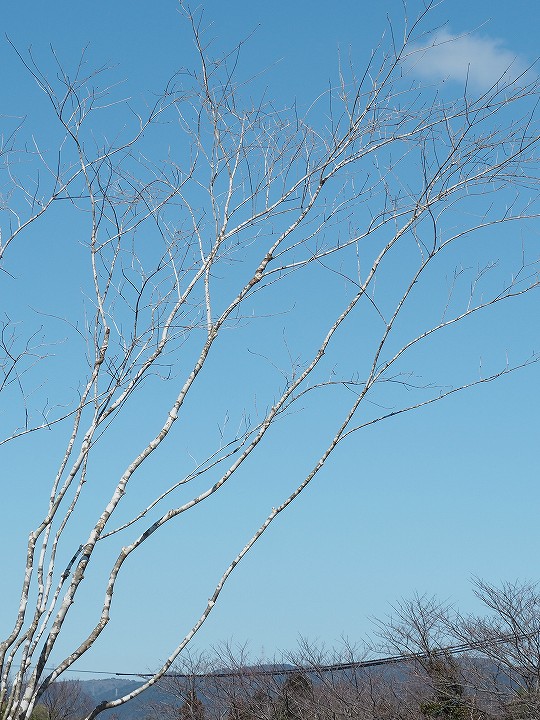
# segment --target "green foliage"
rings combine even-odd
[[[43,705],[38,704],[34,709],[31,716],[31,720],[48,720],[48,713],[46,707]]]
[[[42,705],[36,705],[31,715],[30,720],[48,720],[48,716],[47,709]],[[0,717],[1,719],[6,708],[3,704],[0,708]]]
[[[465,720],[470,718],[470,713],[466,703],[460,698],[439,698],[425,703],[421,703],[420,708],[421,713],[427,718],[438,718],[452,720]]]

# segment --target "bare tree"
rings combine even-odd
[[[187,654],[176,662],[169,672],[159,682],[159,686],[171,700],[153,708],[155,717],[178,718],[179,708],[189,706],[190,697],[195,693],[203,701],[206,717],[216,720],[269,720],[275,715],[285,678],[280,671],[280,662],[262,665],[249,657],[245,646],[233,649],[230,644],[225,643],[215,648],[211,658],[205,652],[195,656]]]
[[[213,661],[207,659],[178,663],[160,684],[177,702],[156,712],[156,717],[177,717],[179,707],[188,705],[195,690],[204,699],[207,717],[234,720],[271,720],[277,718],[300,718],[304,720],[423,720],[429,718],[447,718],[451,720],[506,720],[537,717],[537,688],[533,679],[538,631],[537,594],[533,586],[522,584],[506,584],[499,589],[477,580],[478,595],[486,594],[487,616],[463,618],[458,611],[431,598],[418,596],[397,605],[390,617],[377,623],[378,642],[359,649],[345,645],[338,651],[328,651],[302,639],[298,650],[268,664],[260,665],[250,660],[245,651],[234,652],[226,645],[218,648]]]
[[[510,718],[527,718],[537,717],[540,710],[540,595],[535,585],[523,582],[505,583],[499,587],[477,579],[475,583],[475,592],[488,611],[480,616],[458,617],[454,623],[454,635],[477,650],[480,656],[487,659],[490,672],[486,674],[487,693],[492,697],[492,705],[499,707],[501,715]]]
[[[79,720],[87,715],[93,708],[92,698],[84,691],[80,682],[75,680],[65,680],[52,683],[40,699],[40,706],[46,710],[46,720]]]
[[[223,704],[222,697],[218,700],[213,692],[214,686],[212,680],[216,667],[215,662],[210,660],[203,652],[196,657],[187,652],[174,666],[170,672],[160,680],[159,687],[166,695],[168,700],[152,706],[152,717],[160,718],[197,717],[195,716],[216,717],[213,711],[215,707]],[[217,717],[222,717],[224,713],[220,712]]]
[[[312,680],[312,691],[309,716],[329,720],[346,720],[351,717],[360,720],[399,720],[410,717],[406,693],[391,666],[383,669],[366,665],[369,661],[369,648],[352,646],[345,642],[342,647],[328,652],[303,639],[296,653],[287,655],[288,660]]]
[[[505,583],[499,587],[476,579],[475,592],[484,605],[484,612],[480,615],[465,616],[432,598],[416,597],[397,606],[392,617],[379,623],[379,637],[384,641],[378,650],[397,655],[400,669],[407,670],[405,681],[396,691],[422,717],[477,718],[481,720],[505,720],[537,717],[539,709],[539,686],[540,598],[536,586],[528,583]]]
[[[508,225],[508,248],[514,246],[515,227],[537,216],[538,131],[535,113],[539,91],[537,78],[501,79],[487,91],[445,102],[408,78],[408,49],[421,32],[429,6],[416,21],[406,24],[402,44],[375,50],[361,75],[341,67],[339,85],[330,89],[304,114],[263,101],[254,103],[235,71],[240,49],[214,60],[197,18],[185,10],[192,27],[198,70],[177,74],[150,108],[137,114],[130,104],[115,136],[108,123],[118,100],[102,72],[87,72],[84,58],[72,74],[60,66],[48,76],[29,54],[19,56],[47,98],[59,131],[54,152],[49,138],[25,143],[25,126],[13,128],[2,148],[5,183],[2,206],[1,278],[12,297],[26,297],[14,272],[19,244],[32,240],[62,213],[86,237],[80,283],[86,301],[65,300],[59,337],[57,312],[43,309],[25,332],[24,315],[6,316],[1,332],[0,397],[12,427],[0,442],[4,451],[25,453],[32,441],[43,455],[43,482],[51,482],[47,506],[29,534],[22,582],[11,628],[0,645],[0,702],[5,720],[26,719],[45,692],[95,644],[109,623],[117,582],[125,564],[149,539],[221,490],[273,435],[269,430],[281,424],[293,431],[296,408],[317,408],[320,398],[334,392],[337,418],[324,446],[316,449],[311,468],[266,515],[223,571],[210,597],[183,637],[175,638],[164,664],[139,689],[96,706],[88,718],[126,702],[160,680],[208,617],[232,571],[280,513],[300,495],[344,440],[370,425],[440,400],[466,388],[491,381],[538,359],[533,355],[484,373],[422,380],[413,372],[424,344],[467,319],[539,287],[538,265],[518,238],[512,261],[497,267],[489,256],[478,264],[472,238]],[[227,423],[214,416],[219,432],[206,431],[192,468],[184,475],[133,491],[153,457],[175,452],[168,438],[187,432],[194,402],[204,402],[211,418],[207,381],[230,386],[230,363],[220,362],[241,333],[278,316],[288,343],[316,307],[325,307],[301,352],[291,351],[287,367],[263,348],[250,355],[257,360],[257,404],[253,402],[254,386],[242,385],[244,410]],[[103,460],[130,426],[122,421],[136,407],[149,408],[154,396],[158,427],[110,481],[99,478]],[[92,595],[103,594],[98,612],[81,625],[81,642],[64,646],[68,619],[92,569],[108,554],[110,565],[100,587],[94,580]],[[63,383],[46,382],[54,362],[61,363]],[[449,268],[454,270],[446,292],[432,298],[433,282],[443,288]],[[48,281],[51,289],[67,283],[64,267]],[[371,402],[392,394],[392,409]],[[147,138],[166,134],[158,152]],[[66,363],[54,350],[65,339]],[[45,451],[38,438],[46,429],[50,438]],[[425,287],[430,302],[417,303]],[[21,528],[31,522],[22,512]]]
[[[451,610],[433,598],[417,596],[410,600],[404,601],[394,608],[394,614],[386,620],[378,622],[378,634],[382,642],[378,650],[398,657],[404,678],[396,692],[403,700],[403,704],[409,707],[410,717],[472,718],[479,717],[475,712],[474,693],[467,692],[470,688],[470,674],[465,663],[458,662],[449,650],[455,644],[452,632]]]

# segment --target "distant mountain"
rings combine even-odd
[[[112,710],[104,711],[101,716],[105,719],[114,717],[120,720],[144,720],[150,716],[156,717],[160,706],[179,706],[183,703],[175,696],[158,684],[150,688],[134,699]],[[114,700],[134,690],[142,685],[144,681],[137,681],[116,677],[112,678],[85,680],[80,681],[84,692],[91,697],[96,705],[105,700]],[[275,675],[279,678],[281,671],[284,679],[293,666],[288,664],[265,664],[247,668],[246,673],[252,672]],[[201,700],[206,700],[201,693]]]
[[[154,685],[134,699],[115,709],[105,711],[100,717],[111,720],[141,720],[160,718],[160,708],[169,710],[169,718],[171,708],[179,707],[184,703],[177,693],[169,692],[161,685]],[[105,700],[114,700],[142,686],[143,682],[116,677],[81,681],[82,688],[86,694],[90,696],[96,705]],[[388,681],[401,683],[407,680],[411,669],[405,662],[397,662],[364,669],[366,673],[375,675]],[[295,669],[293,665],[285,664],[269,664],[253,666],[242,670],[247,677],[251,674],[273,675],[279,687]],[[489,660],[478,658],[467,659],[482,670],[486,676],[497,677],[502,686],[510,684],[510,680]],[[339,681],[340,675],[344,681],[349,678],[346,668],[338,668],[332,672],[333,681]],[[317,672],[303,672],[316,686],[321,680]],[[204,684],[204,679],[199,678],[194,682],[196,690]],[[231,675],[225,668],[222,673],[216,672],[212,674],[219,677]],[[204,692],[197,692],[202,702],[209,704]]]
[[[107,718],[115,717],[121,720],[143,720],[151,715],[158,714],[151,712],[164,704],[170,705],[177,703],[169,694],[159,687],[154,686],[129,702],[114,709],[104,712],[100,717]],[[92,699],[96,705],[105,700],[114,700],[140,687],[144,682],[117,678],[106,678],[108,679],[85,680],[81,682],[82,688]]]

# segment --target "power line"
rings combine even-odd
[[[458,644],[418,653],[405,653],[368,660],[362,660],[322,665],[281,667],[267,668],[248,667],[199,673],[167,673],[162,676],[166,678],[189,679],[201,678],[225,678],[245,675],[256,676],[273,676],[288,675],[301,672],[306,673],[327,673],[411,662],[452,655],[462,654],[468,651],[481,650],[497,645],[527,639],[540,634],[537,630],[530,633],[502,635],[489,639]],[[68,668],[65,672],[73,672],[84,674],[106,675],[110,677],[138,677],[143,679],[153,677],[154,673],[118,672],[110,672],[99,670],[80,670]]]
[[[247,668],[235,670],[213,671],[205,673],[167,673],[163,677],[183,678],[187,679],[194,678],[225,678],[243,675],[270,676],[288,675],[301,672],[308,673],[312,672],[323,673],[328,673],[348,670],[368,668],[423,660],[450,655],[462,654],[468,651],[479,650],[489,646],[502,644],[510,640],[525,639],[539,633],[536,632],[519,636],[515,635],[499,636],[493,639],[459,644],[418,653],[406,653],[374,659],[324,665],[313,665],[309,667],[296,666],[270,669],[266,668]],[[146,678],[152,677],[152,674],[139,675]]]

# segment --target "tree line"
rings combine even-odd
[[[484,610],[480,615],[467,615],[433,598],[417,596],[396,606],[391,616],[376,623],[373,639],[357,647],[345,646],[338,652],[329,652],[303,640],[297,652],[286,657],[287,666],[252,666],[243,652],[234,652],[226,646],[211,660],[205,657],[193,658],[177,668],[179,675],[162,680],[163,687],[176,698],[177,703],[154,708],[151,719],[172,718],[183,720],[422,720],[436,718],[451,720],[522,720],[540,717],[540,593],[535,585],[524,583],[505,583],[499,587],[477,580],[474,588]],[[393,662],[373,663],[373,657],[392,656]]]
[[[506,583],[499,587],[476,580],[475,591],[484,608],[482,615],[466,615],[434,598],[418,596],[397,605],[390,616],[375,623],[373,638],[355,647],[345,643],[340,650],[328,651],[305,640],[301,641],[296,652],[287,654],[278,662],[253,664],[244,647],[236,650],[227,645],[218,648],[212,656],[204,653],[184,658],[159,684],[167,701],[149,705],[147,720],[524,720],[540,718],[540,592],[535,584]],[[82,720],[92,712],[95,703],[78,680],[63,680],[52,684],[34,710],[33,720]]]

